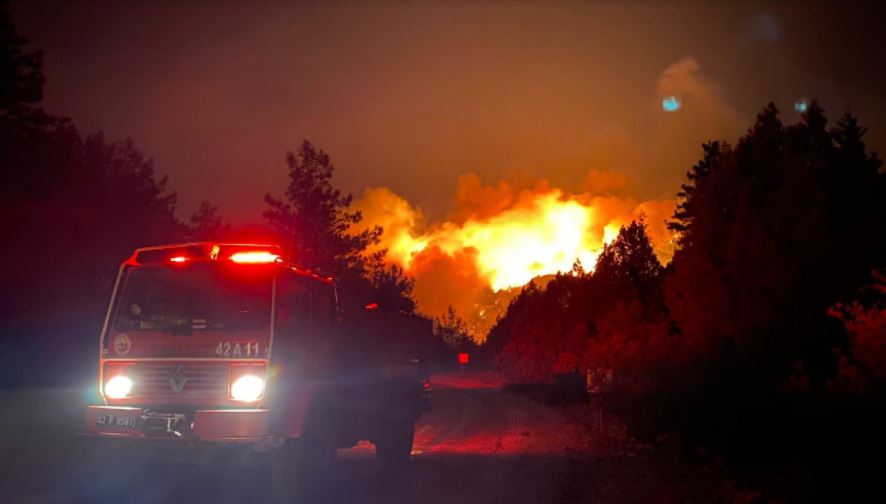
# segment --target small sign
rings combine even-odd
[[[116,354],[120,356],[124,356],[129,353],[131,349],[132,343],[130,338],[124,333],[119,333],[121,334],[116,335],[113,342],[113,346]]]
[[[466,352],[462,352],[458,354],[458,363],[464,365],[469,363],[469,354]]]

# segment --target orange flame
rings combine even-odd
[[[369,188],[355,206],[365,214],[362,226],[380,225],[385,229],[380,247],[387,249],[386,260],[398,264],[421,281],[420,257],[431,254],[441,254],[450,258],[470,256],[481,281],[495,291],[524,285],[536,277],[570,271],[577,259],[585,270],[592,270],[604,244],[615,240],[621,226],[645,213],[651,237],[660,259],[666,263],[672,254],[671,237],[663,221],[673,213],[674,201],[657,201],[639,202],[631,198],[590,193],[568,194],[561,189],[553,188],[543,181],[528,189],[517,191],[504,181],[496,187],[482,185],[475,174],[460,177],[456,214],[462,214],[462,218],[420,228],[424,219],[421,213],[400,196],[385,188]],[[602,177],[611,183],[612,175],[601,176],[601,172],[590,172],[587,183],[598,186]]]
[[[592,268],[603,243],[601,234],[592,232],[596,221],[594,209],[574,201],[564,200],[559,190],[553,190],[536,198],[524,206],[510,208],[488,219],[482,220],[471,218],[460,225],[448,222],[437,229],[426,234],[416,236],[403,232],[391,244],[387,257],[408,269],[414,257],[432,244],[451,257],[461,250],[470,249],[476,250],[476,267],[494,291],[526,284],[534,277],[570,270],[577,259],[586,269]]]

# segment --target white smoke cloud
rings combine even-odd
[[[720,86],[712,79],[703,74],[701,64],[693,57],[687,56],[665,67],[659,76],[655,90],[656,100],[655,105],[656,111],[651,142],[648,151],[648,165],[657,171],[648,180],[663,192],[672,194],[685,179],[685,174],[700,157],[702,143],[711,140],[734,139],[749,122],[729,104]],[[680,110],[673,113],[665,113],[661,111],[662,98],[675,95],[681,102]]]

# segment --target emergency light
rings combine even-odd
[[[125,263],[132,266],[167,263],[180,265],[194,261],[214,261],[229,260],[234,263],[241,264],[272,264],[282,262],[280,250],[276,245],[262,244],[223,244],[207,242],[202,242],[168,246],[138,248]]]
[[[230,256],[230,260],[236,263],[245,264],[269,264],[277,262],[281,260],[280,255],[265,251],[246,251],[234,253]]]

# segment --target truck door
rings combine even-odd
[[[329,297],[323,288],[328,286],[310,278],[306,278],[286,271],[278,278],[275,312],[275,326],[272,353],[272,366],[274,370],[275,388],[273,403],[274,415],[286,428],[290,436],[299,436],[305,416],[315,398],[331,390],[334,376],[332,362],[331,325],[334,321],[334,297]]]

